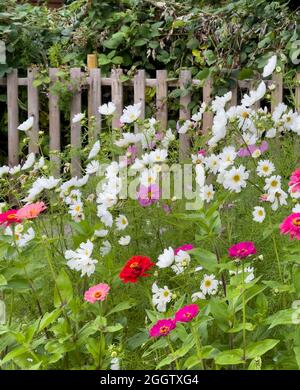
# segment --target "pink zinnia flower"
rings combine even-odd
[[[260,145],[249,145],[248,147],[242,148],[237,153],[239,157],[243,157],[250,156],[257,150],[260,150],[261,153],[263,153],[268,150],[268,143],[267,141],[263,141]]]
[[[85,292],[84,297],[85,301],[92,303],[94,303],[97,301],[104,301],[110,289],[110,287],[108,284],[104,283],[101,283],[99,284],[91,287]]]
[[[229,256],[235,258],[240,259],[245,258],[252,255],[256,254],[256,250],[255,246],[253,242],[241,242],[239,243],[234,245],[229,248]]]
[[[176,323],[174,320],[170,319],[161,319],[163,320],[158,320],[156,324],[150,329],[149,333],[150,337],[155,337],[166,336],[176,327]]]
[[[290,234],[291,239],[295,238],[300,241],[300,213],[293,213],[286,218],[284,220],[280,226],[280,230],[281,234]]]
[[[17,212],[19,210],[12,209],[0,214],[0,225],[3,225],[8,226],[14,223],[20,223],[21,221],[19,217],[18,219]]]
[[[44,202],[37,202],[35,203],[26,205],[17,211],[16,216],[20,219],[32,219],[37,217],[41,212],[47,208]]]
[[[291,192],[296,192],[300,191],[300,168],[298,168],[292,173],[289,184]]]
[[[191,305],[187,305],[177,311],[175,315],[175,322],[188,322],[192,321],[193,318],[197,316],[199,312],[199,308],[197,304],[189,304]]]
[[[195,247],[191,244],[185,244],[179,247],[174,250],[175,255],[180,251],[188,251],[193,249]]]
[[[138,192],[138,200],[140,204],[142,207],[146,207],[151,205],[159,200],[160,196],[160,190],[158,185],[157,184],[153,184],[147,187],[142,185],[141,185]]]

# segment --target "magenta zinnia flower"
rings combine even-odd
[[[300,191],[300,168],[298,168],[292,173],[289,184],[291,192],[296,192]]]
[[[239,157],[243,157],[250,156],[257,150],[260,150],[261,153],[263,153],[268,150],[268,143],[267,141],[263,141],[260,145],[249,145],[248,147],[242,148],[237,153]]]
[[[280,226],[280,230],[281,234],[290,234],[291,239],[295,238],[300,241],[300,213],[293,213],[286,218],[284,220]]]
[[[199,308],[197,304],[189,304],[191,305],[187,305],[177,311],[175,315],[175,322],[188,322],[192,321],[193,318],[197,316],[199,312]]]
[[[229,256],[234,258],[239,259],[245,258],[252,255],[256,254],[256,249],[254,243],[249,241],[250,242],[241,242],[234,245],[230,247],[228,252]]]
[[[157,184],[153,184],[147,187],[142,185],[141,185],[138,192],[138,200],[140,204],[142,207],[146,207],[151,205],[159,200],[160,196],[160,190],[158,185]]]
[[[179,247],[174,250],[175,255],[180,251],[188,251],[193,249],[195,247],[191,244],[185,244]]]
[[[108,284],[104,283],[101,283],[99,284],[91,287],[85,292],[84,297],[85,301],[92,303],[94,303],[97,301],[104,301],[107,296],[110,289],[110,287]]]
[[[158,320],[156,324],[150,329],[149,333],[150,337],[155,337],[166,336],[176,327],[176,323],[174,320],[170,319],[161,319],[163,320]]]

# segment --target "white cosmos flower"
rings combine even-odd
[[[86,174],[90,175],[98,172],[100,168],[100,164],[99,161],[95,160],[92,160],[86,167]]]
[[[212,275],[207,275],[205,274],[203,279],[200,285],[200,288],[203,294],[206,295],[206,294],[211,295],[215,295],[217,291],[219,282],[215,279],[215,275],[211,274]]]
[[[167,303],[171,302],[172,297],[172,293],[169,288],[165,285],[162,289],[158,287],[156,281],[152,286],[152,301],[154,306],[156,306],[157,310],[160,312],[164,312],[166,311]]]
[[[264,82],[262,80],[257,89],[258,90],[251,90],[249,93],[249,95],[245,94],[241,102],[242,105],[246,107],[250,107],[251,106],[258,101],[262,99],[266,92],[266,86]]]
[[[217,173],[220,167],[221,163],[219,156],[218,156],[214,154],[209,155],[211,156],[205,157],[204,162],[207,169],[211,172],[215,174]]]
[[[85,116],[85,114],[83,113],[77,113],[77,115],[76,113],[72,119],[72,123],[75,123],[73,124],[80,122],[81,122],[81,121]]]
[[[143,186],[147,187],[155,183],[156,183],[157,177],[157,170],[152,168],[150,169],[146,169],[142,171],[140,178],[140,182]]]
[[[195,180],[197,184],[200,188],[201,189],[203,188],[205,181],[205,172],[204,168],[202,164],[197,164],[195,165],[195,169],[196,175]]]
[[[190,256],[186,251],[180,250],[175,256],[175,261],[174,265],[171,266],[172,270],[178,275],[182,273],[189,265],[191,260]]]
[[[110,366],[110,370],[120,370],[120,358],[116,357],[115,357],[111,359]]]
[[[79,271],[81,271],[81,276],[87,275],[89,276],[94,273],[95,269],[95,265],[98,261],[91,258],[93,250],[93,243],[89,240],[80,244],[79,248],[76,249],[76,251],[70,250],[65,251],[65,257],[67,261],[67,265],[72,269]]]
[[[219,155],[223,168],[226,168],[233,164],[235,159],[237,155],[237,153],[234,147],[232,146],[228,146],[223,149],[223,150]]]
[[[162,268],[166,268],[170,266],[174,263],[175,257],[173,248],[169,247],[168,249],[164,249],[164,250],[163,254],[159,255],[158,258],[158,262],[156,263],[157,267]]]
[[[18,247],[25,247],[29,242],[35,238],[35,233],[33,228],[31,226],[25,233],[20,235],[16,241]]]
[[[292,210],[293,213],[300,213],[300,203],[299,203],[295,204],[295,205]]]
[[[127,147],[131,144],[134,144],[140,141],[141,137],[141,135],[140,134],[128,133],[122,133],[122,138],[116,141],[115,140],[115,145],[119,147]]]
[[[154,163],[164,162],[166,159],[168,155],[168,154],[167,150],[163,149],[156,149],[155,151],[151,151],[149,155],[151,161]]]
[[[276,55],[272,55],[274,56],[270,57],[268,61],[263,70],[263,74],[262,75],[264,78],[270,76],[274,71],[276,67],[277,60],[277,56]]]
[[[255,277],[254,272],[254,267],[245,267],[244,271],[245,275],[245,283],[247,284],[251,282]],[[238,275],[242,274],[243,271],[241,270],[236,271],[230,270],[229,273],[231,275]]]
[[[99,230],[95,230],[94,234],[96,237],[100,237],[102,238],[106,236],[107,236],[108,232],[108,230],[102,229],[97,229]]]
[[[140,117],[141,113],[141,108],[142,104],[140,101],[139,103],[132,105],[127,106],[123,111],[122,115],[120,118],[120,122],[123,123],[131,123],[135,121]]]
[[[121,238],[118,241],[118,242],[121,246],[125,246],[129,245],[130,241],[131,241],[131,237],[128,235],[126,236],[119,237]]]
[[[167,149],[168,148],[170,143],[175,140],[175,136],[170,128],[166,132],[164,137],[161,142],[162,146]]]
[[[114,103],[113,102],[109,102],[106,104],[101,105],[98,109],[99,113],[102,115],[110,116],[113,115],[116,109],[116,107]]]
[[[9,173],[9,168],[10,170],[9,166],[3,166],[1,167],[0,168],[0,178],[2,178],[2,176]]]
[[[128,225],[128,220],[125,215],[120,214],[116,219],[115,221],[117,230],[124,230]]]
[[[267,160],[260,160],[257,165],[256,171],[257,171],[258,176],[263,177],[267,177],[272,174],[275,170],[275,166],[274,165],[271,161]]]
[[[9,171],[10,174],[13,175],[20,172],[21,170],[21,165],[19,164],[15,166],[10,168]]]
[[[192,128],[193,126],[193,122],[189,120],[186,120],[180,128],[178,129],[178,133],[181,134],[186,134],[188,130]]]
[[[98,205],[97,210],[97,215],[100,219],[103,224],[107,227],[111,227],[113,223],[113,219],[112,215],[104,206]]]
[[[141,170],[145,168],[145,165],[143,161],[137,158],[136,158],[134,163],[132,164],[130,168],[131,170],[135,170],[137,171]]]
[[[31,115],[28,119],[21,124],[19,125],[17,129],[23,131],[27,131],[31,129],[33,125],[34,121],[34,117],[32,116]]]
[[[103,244],[100,249],[100,253],[103,257],[107,255],[111,251],[112,247],[109,241],[107,240],[106,239],[103,243]]]
[[[200,291],[198,292],[196,292],[192,294],[191,298],[192,302],[195,302],[200,299],[203,300],[205,300],[205,295]]]
[[[280,188],[276,189],[278,190],[268,192],[267,201],[268,201],[273,204],[272,205],[271,207],[273,211],[275,211],[280,207],[278,206],[287,205],[287,201],[288,195]]]
[[[34,165],[35,161],[35,155],[34,153],[30,153],[27,157],[27,158],[21,169],[22,170],[26,170],[30,168]]]
[[[88,156],[88,160],[92,159],[96,157],[100,150],[100,142],[99,140],[95,142],[91,150],[90,151]]]
[[[208,203],[212,201],[214,197],[215,192],[212,184],[208,185],[204,185],[202,192],[202,200],[207,202]]]
[[[266,216],[266,213],[264,208],[260,206],[255,206],[252,213],[253,217],[253,221],[260,223],[262,223],[264,220]]]
[[[281,188],[281,176],[277,175],[274,175],[265,179],[265,183],[264,190],[267,191],[269,192],[267,193],[275,192]]]
[[[221,139],[225,138],[226,134],[227,126],[227,116],[224,110],[220,110],[222,111],[218,111],[216,115],[214,116],[212,128],[212,133],[213,137],[209,140],[207,144],[211,147],[214,147]]]
[[[249,178],[249,173],[243,165],[240,165],[238,168],[234,167],[224,173],[224,180],[223,185],[225,189],[228,189],[237,193],[241,192],[242,188],[246,187],[247,183],[247,179]]]
[[[70,214],[72,218],[75,222],[79,222],[84,219],[83,205],[81,201],[78,201],[71,204],[70,204],[68,213]]]
[[[218,96],[216,96],[211,105],[214,112],[217,112],[221,110],[224,110],[226,103],[230,101],[232,97],[232,92],[230,91],[224,95],[220,97]]]

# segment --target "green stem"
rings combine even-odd
[[[244,263],[242,260],[242,297],[243,315],[243,355],[244,365],[246,362],[246,311],[245,292],[245,276]]]
[[[205,370],[204,363],[201,357],[201,348],[202,350],[201,340],[199,336],[199,332],[197,330],[197,326],[196,324],[192,326],[192,332],[196,343],[197,357],[199,360],[200,366],[202,370]]]
[[[175,359],[176,369],[179,370],[180,370],[179,364],[176,357],[175,356],[175,352],[174,350],[170,339],[168,335],[167,337],[167,340],[171,353]]]
[[[278,271],[281,280],[283,283],[283,278],[282,274],[280,261],[276,241],[274,234],[271,218],[269,215],[269,220],[270,228],[272,232],[271,234],[272,238],[273,246],[277,263]]]

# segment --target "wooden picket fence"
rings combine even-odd
[[[200,81],[191,78],[191,72],[187,70],[182,70],[178,79],[169,79],[166,70],[156,70],[156,78],[146,78],[145,70],[138,70],[132,80],[123,83],[121,77],[123,73],[122,69],[112,69],[110,77],[101,77],[101,69],[97,68],[90,57],[88,64],[88,74],[83,83],[88,90],[88,108],[87,113],[89,120],[93,117],[95,133],[89,136],[92,140],[101,130],[101,117],[97,109],[101,104],[101,86],[109,86],[111,90],[111,99],[117,107],[113,120],[113,126],[118,129],[120,125],[119,119],[123,109],[123,86],[132,85],[134,93],[134,103],[142,102],[142,109],[141,118],[145,118],[145,91],[147,86],[156,88],[156,116],[160,123],[161,130],[167,129],[168,119],[168,87],[176,87],[185,90],[180,99],[180,106],[179,119],[185,120],[190,118],[191,113],[188,107],[191,100],[191,94],[186,92],[186,87],[191,84],[199,85]],[[7,77],[0,79],[0,86],[7,86],[8,134],[8,162],[11,167],[18,164],[19,158],[18,154],[19,146],[19,132],[17,128],[19,124],[18,89],[25,86],[28,91],[28,116],[34,116],[34,125],[30,132],[29,152],[38,153],[39,121],[39,91],[33,84],[37,70],[28,68],[27,77],[18,77],[18,70],[14,69]],[[59,152],[61,148],[61,128],[58,96],[49,93],[49,152]],[[71,145],[74,149],[81,149],[81,123],[71,123],[74,115],[81,112],[81,89],[79,88],[72,97],[70,108]],[[283,83],[281,74],[276,74],[266,83],[276,85],[272,92],[271,105],[272,109],[283,100]],[[233,96],[230,104],[236,105],[238,101],[238,88],[244,90],[253,86],[253,80],[238,81],[237,87],[232,90]],[[182,134],[180,138],[180,155],[182,159],[189,155],[190,141],[188,135]],[[80,157],[74,153],[71,162],[71,170],[73,175],[80,175],[81,167]],[[209,79],[203,87],[203,101],[209,103],[212,97],[212,85]],[[204,114],[202,126],[203,133],[212,126],[212,114],[208,112]],[[81,68],[72,68],[70,71],[71,81],[82,80]],[[57,167],[56,173],[59,174],[59,159],[56,153],[50,153],[50,157]],[[55,82],[58,69],[50,67],[49,72],[51,83]],[[299,111],[300,103],[300,88],[298,83],[295,93],[297,107]],[[296,80],[300,80],[299,73]]]

